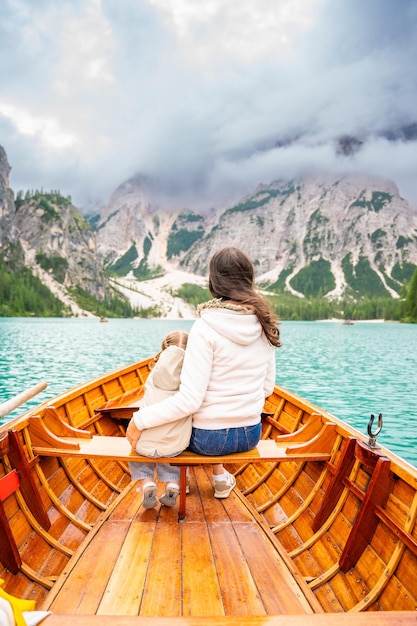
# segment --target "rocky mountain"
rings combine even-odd
[[[9,186],[9,181],[10,167],[4,150],[0,145],[0,251],[5,260],[9,260],[13,252],[15,257],[21,261],[23,260],[23,252],[20,248],[19,243],[19,235],[14,216],[15,209],[13,193]]]
[[[398,297],[404,280],[409,279],[417,266],[417,214],[400,195],[395,184],[386,180],[346,176],[339,178],[308,178],[292,181],[275,181],[268,185],[262,185],[236,205],[204,215],[185,209],[173,212],[151,203],[140,182],[134,179],[121,186],[110,200],[98,223],[97,246],[108,267],[122,276],[139,279],[150,278],[175,267],[195,275],[206,276],[210,255],[220,247],[232,244],[245,249],[254,261],[258,282],[277,291],[286,290],[300,297],[321,295],[337,298],[347,295],[357,298],[372,295]]]
[[[401,197],[395,184],[387,180],[348,176],[336,178],[308,177],[291,181],[278,180],[260,186],[234,206],[216,208],[203,214],[188,206],[173,210],[157,200],[150,182],[137,176],[119,186],[101,212],[88,220],[59,192],[18,194],[15,201],[8,180],[10,168],[4,151],[0,148],[0,258],[7,258],[13,248],[20,258],[60,299],[70,305],[74,315],[82,313],[73,290],[82,290],[99,301],[115,291],[136,309],[146,309],[166,317],[191,317],[194,311],[174,294],[181,284],[190,283],[205,287],[209,259],[214,250],[226,245],[236,245],[246,250],[254,261],[258,284],[269,291],[292,293],[300,298],[323,296],[327,298],[399,297],[403,281],[409,280],[417,267],[417,212]]]
[[[87,220],[71,203],[70,199],[62,197],[59,193],[48,193],[36,192],[32,195],[28,194],[25,199],[20,199],[16,202],[15,223],[25,254],[25,263],[31,267],[38,266],[51,274],[65,287],[77,285],[99,300],[104,297],[108,281],[97,254],[95,233]]]
[[[26,267],[75,315],[89,314],[77,304],[77,295],[84,293],[99,301],[106,297],[111,288],[101,260],[97,255],[95,234],[90,224],[78,209],[73,206],[69,198],[64,198],[57,192],[44,193],[39,191],[18,194],[15,201],[13,192],[10,190],[8,177],[10,169],[4,150],[0,146],[0,259],[6,262],[9,269],[17,271],[22,264]]]

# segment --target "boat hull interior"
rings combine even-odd
[[[212,623],[275,623],[255,620],[298,616],[299,623],[335,614],[397,616],[413,624],[417,614],[417,470],[333,416],[278,385],[265,403],[263,418],[263,438],[307,451],[305,457],[226,463],[226,468],[236,476],[237,486],[227,500],[213,498],[212,466],[203,463],[190,466],[186,518],[179,520],[177,507],[143,508],[137,482],[131,480],[127,461],[109,457],[91,458],[59,454],[58,449],[91,436],[122,437],[149,372],[151,358],[106,375],[71,390],[2,425],[0,429],[0,575],[3,590],[16,597],[35,600],[37,609],[51,611],[50,624],[57,616],[88,617],[100,616],[217,619]],[[307,452],[313,450],[327,453],[324,460],[311,460]],[[48,446],[57,453],[41,454],[42,446]]]

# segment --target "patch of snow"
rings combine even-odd
[[[128,299],[132,307],[138,309],[146,309],[154,307],[160,313],[159,317],[167,319],[195,319],[195,310],[193,306],[189,305],[181,299],[173,295],[183,284],[188,283],[199,285],[204,288],[207,287],[207,279],[203,277],[178,270],[169,268],[164,276],[145,281],[139,281],[135,279],[131,272],[127,277],[114,279],[111,280],[113,286]]]

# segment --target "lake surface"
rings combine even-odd
[[[383,413],[383,429],[377,440],[417,467],[417,325],[388,323],[359,323],[349,326],[334,322],[283,322],[281,324],[282,347],[277,350],[277,369],[276,382],[320,406],[366,435],[369,415]],[[27,318],[0,318],[0,404],[41,381],[46,381],[48,385],[44,391],[8,416],[5,421],[78,384],[120,367],[154,354],[159,351],[162,338],[169,331],[178,328],[190,329],[193,321],[179,320],[111,320],[104,324],[95,319]]]

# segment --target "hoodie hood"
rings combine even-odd
[[[185,352],[183,349],[175,345],[171,345],[162,351],[156,364],[152,371],[152,379],[155,386],[162,390],[173,392],[179,388],[181,371]]]
[[[262,327],[258,320],[253,307],[234,303],[218,299],[214,299],[202,304],[197,307],[197,315],[209,326],[217,332],[228,339],[240,345],[250,345],[259,339],[262,334]]]

